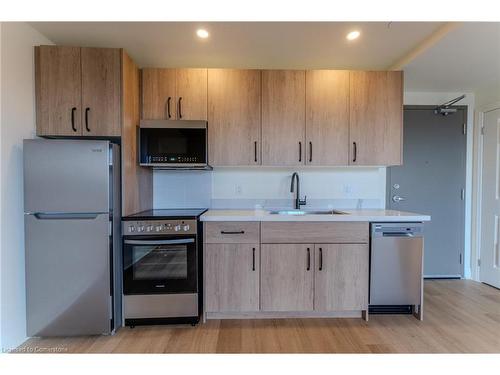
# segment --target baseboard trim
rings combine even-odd
[[[363,317],[363,312],[366,310],[357,310],[353,311],[345,311],[325,312],[305,311],[293,312],[295,311],[273,312],[265,312],[261,311],[257,312],[205,312],[206,319],[276,319],[299,318],[359,318]]]

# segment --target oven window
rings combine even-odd
[[[186,245],[168,245],[170,246],[154,245],[146,246],[134,246],[132,250],[133,264],[133,280],[156,280],[175,279],[179,280],[188,278],[188,249]]]

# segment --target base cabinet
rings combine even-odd
[[[204,264],[205,318],[234,318],[327,317],[363,317],[368,320],[369,263],[368,223],[270,222],[205,222],[204,227]],[[300,232],[304,243],[300,243]],[[295,243],[288,243],[293,238]]]
[[[368,295],[369,283],[368,279],[369,271],[369,248],[367,244],[315,244],[315,260],[314,311],[335,311],[366,310],[368,307]]]
[[[259,311],[259,295],[260,253],[258,244],[205,244],[205,265],[204,269],[205,277],[205,312],[248,312]]]
[[[314,245],[302,244],[263,244],[261,252],[261,311],[313,311],[313,290],[314,274],[313,257]]]

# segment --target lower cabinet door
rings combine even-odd
[[[314,309],[317,311],[334,311],[365,310],[368,308],[369,272],[369,251],[368,244],[315,244],[315,278]]]
[[[310,244],[263,244],[261,248],[261,311],[313,311],[313,306],[314,258],[314,245]]]
[[[260,253],[258,244],[205,244],[204,252],[205,274],[205,312],[254,312],[259,310],[259,287]]]

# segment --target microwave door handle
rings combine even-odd
[[[195,241],[194,239],[190,238],[189,239],[167,240],[125,240],[124,242],[125,244],[134,245],[162,245],[179,244],[183,244],[194,243]]]

